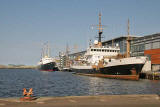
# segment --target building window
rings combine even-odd
[[[151,43],[147,43],[149,44],[145,44],[145,50],[147,50],[151,49]]]
[[[160,45],[160,42],[153,42],[152,45],[152,49],[155,49],[160,48],[159,43]]]

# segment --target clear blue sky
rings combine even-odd
[[[60,50],[64,52],[67,42],[72,52],[74,45],[77,45],[79,51],[87,48],[87,41],[94,38],[97,34],[96,29],[90,29],[90,25],[97,24],[98,22],[98,14],[100,10],[102,13],[102,23],[107,26],[103,34],[106,37],[102,40],[106,40],[124,35],[126,35],[127,24],[127,20],[129,17],[130,21],[131,34],[141,36],[148,35],[160,32],[160,0],[0,0],[0,64],[17,64],[36,65],[40,58],[41,50],[43,43],[49,41],[51,45],[51,56],[57,56]]]

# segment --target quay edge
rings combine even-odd
[[[70,107],[74,106],[79,107],[85,106],[86,107],[103,107],[107,106],[112,107],[129,107],[127,106],[134,107],[149,107],[153,106],[155,107],[159,107],[160,103],[160,99],[159,95],[153,94],[149,94],[147,95],[110,95],[92,96],[76,96],[58,97],[42,97],[34,101],[23,102],[18,99],[20,98],[0,98],[0,105],[2,105],[4,107],[20,107],[23,103],[23,107],[52,107],[50,106],[55,107],[59,106],[62,107]]]

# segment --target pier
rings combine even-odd
[[[36,99],[38,100],[30,101],[20,101],[19,98],[0,98],[0,106],[3,107],[40,107],[85,107],[83,106],[88,107],[136,107],[159,107],[160,103],[160,98],[158,95],[152,94],[154,95],[112,95],[94,96],[77,96],[59,97],[43,97]]]
[[[156,80],[160,80],[160,72],[148,72],[146,73],[141,73],[140,75],[142,79]]]

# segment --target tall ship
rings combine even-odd
[[[102,46],[101,38],[102,38],[103,29],[101,23],[101,14],[99,14],[99,25],[97,25],[98,27],[99,32],[98,33],[98,40],[99,41],[95,40],[93,45],[90,45],[83,57],[79,58],[79,60],[74,61],[74,62],[71,66],[71,70],[76,73],[82,75],[93,76],[104,77],[121,79],[125,79],[138,80],[139,78],[139,74],[142,70],[143,67],[147,60],[147,58],[145,57],[130,57],[129,46],[127,46],[127,54],[125,58],[120,53],[120,49],[117,43],[116,46]],[[130,38],[128,35],[127,41],[127,45],[129,45],[130,39]]]
[[[45,44],[43,48],[42,47],[42,52],[40,61],[38,63],[38,69],[41,71],[58,71],[58,67],[57,66],[54,58],[50,57],[49,52],[50,54],[49,48],[49,44]]]

